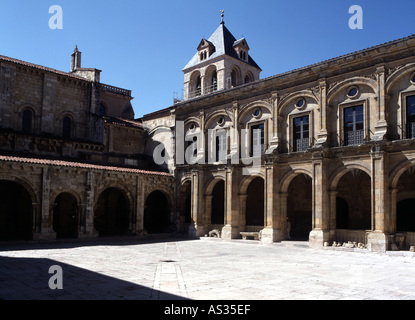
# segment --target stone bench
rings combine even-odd
[[[253,238],[255,240],[259,240],[260,236],[260,233],[258,232],[240,232],[241,236],[242,236],[243,240],[247,240],[247,238]]]

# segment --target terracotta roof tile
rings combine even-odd
[[[164,172],[150,171],[138,169],[118,167],[112,166],[98,165],[86,163],[57,160],[30,158],[0,155],[0,161],[18,162],[32,164],[44,165],[59,166],[76,168],[89,169],[101,170],[108,171],[129,173],[140,174],[154,175],[161,176],[172,177],[172,175],[168,173]]]
[[[0,61],[2,60],[4,61],[22,65],[25,66],[53,73],[78,79],[78,80],[82,80],[90,82],[92,82],[87,79],[82,77],[66,72],[50,68],[35,64],[9,57],[0,55]]]

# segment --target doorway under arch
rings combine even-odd
[[[144,216],[144,227],[149,234],[166,233],[172,232],[172,224],[170,212],[170,205],[168,200],[164,193],[160,191],[156,190],[149,194],[147,198],[145,203]]]
[[[290,236],[291,240],[308,240],[310,233],[312,230],[312,179],[308,175],[301,173],[296,176],[291,182],[288,189],[287,208],[287,217],[291,225]]]
[[[265,219],[264,216],[264,180],[260,177],[255,177],[250,183],[247,189],[246,208],[245,218],[246,220],[246,226],[259,226],[263,227]]]
[[[5,180],[0,180],[0,240],[31,240],[33,236],[32,227],[33,224],[32,219],[33,216],[32,201],[31,197],[27,190],[20,184],[16,182]]]
[[[397,232],[415,232],[415,198],[410,198],[412,199],[406,199],[401,201],[397,203],[397,222],[396,220],[397,227],[396,225]]]
[[[99,196],[94,219],[94,225],[100,236],[105,236],[124,235],[128,234],[129,228],[129,211],[130,213],[129,202],[124,193],[120,190],[116,188],[108,188]]]
[[[348,172],[341,177],[338,183],[337,188],[338,195],[337,199],[344,199],[339,201],[342,203],[346,203],[348,209],[347,220],[343,219],[341,222],[343,229],[362,230],[367,230],[371,229],[371,178],[367,173],[359,169],[355,169]],[[345,210],[345,208],[340,208],[336,203],[337,211],[337,218],[340,214],[340,210]]]
[[[225,182],[222,180],[218,180],[220,181],[217,181],[212,191],[212,195],[211,218],[211,224],[214,225],[223,225],[225,220]]]
[[[56,233],[57,239],[64,238],[78,238],[78,204],[76,198],[72,194],[68,193],[62,193],[55,199],[55,205],[53,219],[53,228]]]

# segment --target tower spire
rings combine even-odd
[[[225,24],[224,19],[224,13],[225,11],[224,10],[220,10],[221,14],[221,24],[225,25],[223,24]]]

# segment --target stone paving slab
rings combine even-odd
[[[265,246],[256,241],[221,241],[203,238],[199,240],[175,239],[163,239],[156,240],[118,239],[37,244],[0,244],[0,300],[211,300],[410,300],[415,299],[415,259],[413,254],[402,252],[372,253],[365,250],[309,249],[306,244],[294,245],[290,243],[276,244]],[[55,264],[62,268],[63,290],[49,288],[49,281],[53,274],[49,274],[49,268]]]

